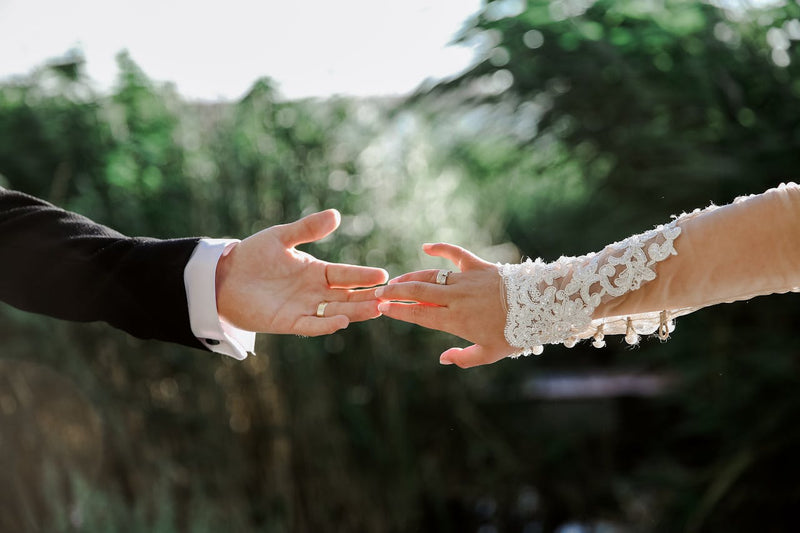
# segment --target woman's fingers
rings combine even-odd
[[[441,285],[419,281],[408,281],[387,285],[376,289],[376,296],[383,301],[397,301],[416,302],[432,304],[439,306],[446,306],[449,302],[448,293],[448,289]]]
[[[310,313],[320,318],[324,317],[329,318],[329,317],[344,316],[351,322],[358,322],[368,320],[379,317],[381,314],[378,308],[378,301],[373,299],[368,301],[358,302],[338,302],[334,301],[328,302],[320,302],[315,309],[309,309]],[[320,304],[325,304],[322,308],[322,317],[320,317],[316,314],[320,309]]]
[[[458,246],[445,243],[438,243],[434,244],[428,243],[423,245],[423,249],[428,255],[445,258],[453,263],[462,272],[474,269],[482,269],[492,265],[483,260],[471,252]],[[417,271],[406,273],[394,278],[389,281],[390,285],[399,283],[412,282],[416,282],[437,283],[437,276],[441,269],[426,269]],[[450,274],[447,279],[448,285],[458,279],[460,273],[456,272]]]
[[[444,258],[452,262],[462,271],[485,266],[487,263],[471,252],[461,247],[455,245],[444,243],[427,243],[423,245],[423,251],[429,255]]]
[[[413,281],[431,283],[436,283],[436,279],[437,275],[440,271],[440,269],[428,269],[407,273],[399,276],[392,279],[387,282],[391,285],[393,284]]]
[[[423,249],[428,255],[445,258],[452,262],[459,270],[464,271],[477,268],[483,268],[489,264],[467,250],[458,246],[444,243],[439,243],[435,244],[424,244]],[[436,278],[441,269],[426,269],[404,274],[390,280],[389,284],[401,283],[412,281],[416,281],[430,283],[436,283]],[[451,274],[451,276],[456,276],[452,280],[458,279],[458,272]]]

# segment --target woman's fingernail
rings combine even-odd
[[[380,287],[376,289],[375,294],[376,297],[379,298],[384,294],[384,287]]]
[[[383,314],[384,313],[389,310],[389,304],[387,303],[380,303],[378,306],[378,311]]]
[[[447,358],[443,356],[441,357],[440,358],[440,364],[445,365],[452,365],[453,363],[452,361]]]

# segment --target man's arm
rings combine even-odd
[[[0,299],[20,309],[75,321],[104,321],[139,338],[164,340],[199,348],[204,347],[191,331],[183,279],[184,269],[198,242],[198,238],[167,240],[128,237],[79,215],[58,208],[46,202],[22,193],[0,188]]]
[[[269,227],[239,242],[234,240],[223,243],[198,238],[166,240],[127,237],[109,228],[25,194],[0,188],[0,299],[21,309],[76,321],[104,321],[137,337],[171,341],[194,347],[204,347],[242,360],[252,348],[253,336],[245,332],[258,332],[312,336],[332,333],[354,322],[379,317],[374,289],[368,288],[385,282],[388,276],[384,269],[324,262],[294,247],[324,238],[338,227],[341,218],[334,209],[312,214],[292,223]]]

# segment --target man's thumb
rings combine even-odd
[[[319,240],[330,234],[339,226],[341,219],[340,213],[334,209],[330,209],[323,211],[308,215],[294,222],[276,227],[279,232],[278,236],[281,241],[288,248],[296,246],[300,244],[312,242]]]

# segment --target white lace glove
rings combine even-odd
[[[604,335],[623,334],[630,345],[638,342],[640,335],[656,333],[664,340],[674,329],[674,318],[708,305],[750,298],[759,295],[796,290],[800,282],[800,188],[790,183],[758,195],[741,198],[724,207],[713,207],[680,216],[668,224],[608,246],[600,252],[578,257],[563,257],[550,264],[539,259],[515,265],[499,265],[505,287],[507,308],[505,339],[518,350],[513,356],[542,353],[543,345],[562,343],[571,348],[580,339],[594,337],[594,347],[604,347]]]

